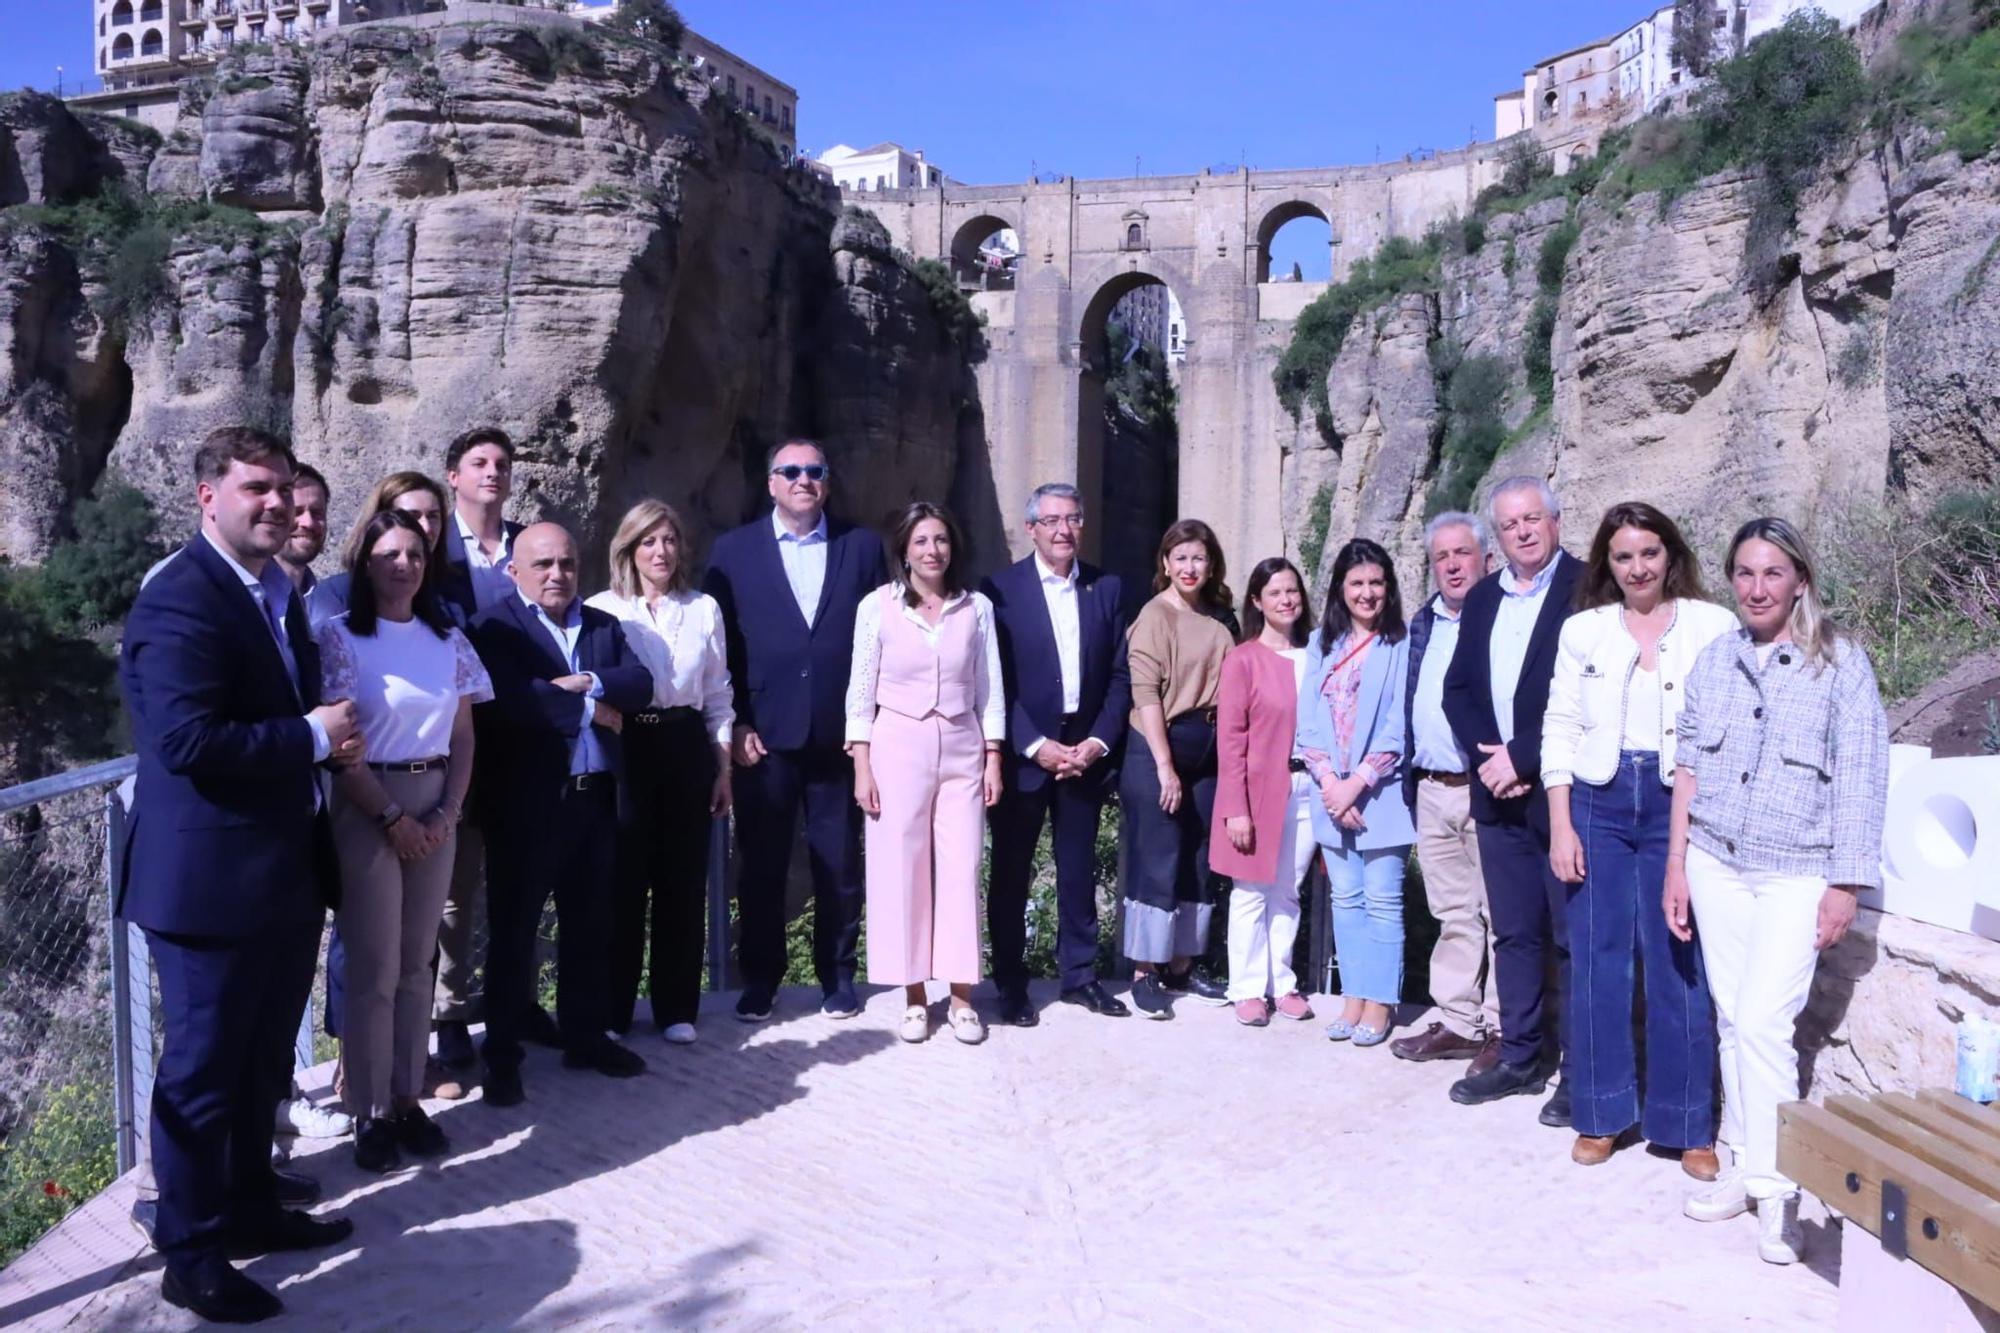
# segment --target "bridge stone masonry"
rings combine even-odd
[[[1253,560],[1280,548],[1296,555],[1299,533],[1285,531],[1285,461],[1296,427],[1277,401],[1270,375],[1300,311],[1328,285],[1269,281],[1269,245],[1281,226],[1304,216],[1329,224],[1333,280],[1391,236],[1418,238],[1432,225],[1469,210],[1480,191],[1500,180],[1511,140],[1406,161],[1360,166],[987,185],[953,183],[904,190],[844,191],[843,201],[878,216],[897,245],[916,257],[949,262],[971,287],[977,248],[1002,227],[1015,231],[1022,256],[1007,290],[975,290],[970,299],[987,318],[987,354],[976,370],[993,481],[1015,557],[1028,547],[1014,514],[1022,497],[1041,481],[1074,477],[1092,514],[1101,513],[1107,465],[1103,409],[1106,318],[1119,299],[1144,283],[1165,283],[1183,307],[1187,335],[1178,388],[1178,514],[1212,523],[1241,577]],[[1086,555],[1104,560],[1102,524],[1086,538]]]

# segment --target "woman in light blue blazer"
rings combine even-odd
[[[1311,641],[1299,703],[1297,756],[1320,787],[1320,804],[1313,810],[1314,828],[1329,874],[1336,960],[1340,971],[1343,1011],[1327,1030],[1329,1038],[1368,1047],[1385,1041],[1400,994],[1404,937],[1402,898],[1403,869],[1415,836],[1413,820],[1397,771],[1404,749],[1404,698],[1409,646],[1395,572],[1388,553],[1376,542],[1355,538],[1337,552],[1321,632]]]

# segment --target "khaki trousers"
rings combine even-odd
[[[475,823],[464,821],[458,827],[447,896],[439,928],[433,1016],[437,1021],[477,1022],[483,1016],[477,978],[484,961],[486,937],[485,922],[486,839]]]
[[[346,1075],[344,1105],[356,1118],[388,1116],[398,1099],[411,1102],[422,1094],[431,1018],[431,963],[453,869],[455,832],[427,856],[414,862],[400,862],[375,819],[337,795],[333,807],[333,827],[343,883],[339,923],[346,950],[346,1001],[342,1044]],[[444,792],[445,776],[442,767],[417,774],[377,771],[376,777],[390,798],[415,818],[435,807]]]
[[[1457,1036],[1480,1041],[1500,1034],[1497,988],[1493,983],[1493,940],[1475,827],[1469,812],[1469,786],[1452,786],[1427,778],[1418,781],[1415,813],[1417,857],[1423,874],[1429,910],[1441,927],[1430,961],[1430,991],[1442,1022]]]

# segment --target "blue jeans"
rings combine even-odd
[[[1578,781],[1571,788],[1571,816],[1585,855],[1586,879],[1569,887],[1568,922],[1572,957],[1569,1069],[1574,1127],[1583,1136],[1615,1136],[1637,1123],[1649,1141],[1670,1148],[1702,1147],[1714,1143],[1717,1048],[1714,1012],[1697,943],[1675,941],[1665,923],[1662,900],[1671,794],[1660,778],[1657,754],[1627,751],[1611,781],[1601,786]],[[1633,1026],[1635,963],[1644,975],[1646,1069],[1642,1096],[1637,1074]]]
[[[1342,995],[1393,1006],[1400,1002],[1404,938],[1402,884],[1409,847],[1358,851],[1347,837],[1340,846],[1322,846],[1330,883],[1331,920]]]

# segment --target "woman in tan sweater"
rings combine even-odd
[[[1127,851],[1123,951],[1134,964],[1133,1003],[1150,1018],[1170,1019],[1172,994],[1190,992],[1213,1003],[1224,1003],[1224,988],[1194,974],[1192,959],[1205,951],[1212,908],[1207,846],[1216,782],[1215,708],[1223,661],[1238,637],[1222,550],[1211,528],[1196,519],[1173,524],[1161,539],[1154,597],[1143,607],[1128,636],[1133,732],[1145,749],[1129,741],[1119,785]]]

